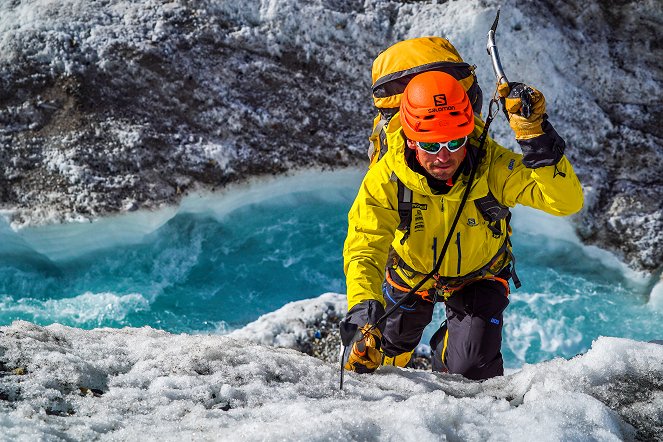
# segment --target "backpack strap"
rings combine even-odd
[[[410,233],[410,227],[412,219],[412,191],[408,188],[392,173],[392,178],[395,176],[398,188],[398,210],[400,221],[398,229],[404,232],[404,235],[400,242],[404,244]]]
[[[500,220],[510,217],[510,211],[508,207],[501,204],[490,191],[487,195],[474,201],[478,210],[489,223],[488,228],[496,235],[501,236],[502,234],[500,224]]]
[[[486,196],[475,200],[475,204],[478,210],[489,223],[488,227],[495,235],[502,236],[500,220],[506,219],[506,243],[508,246],[506,250],[509,255],[511,262],[511,277],[516,288],[520,288],[521,284],[516,272],[516,260],[512,250],[512,245],[510,237],[511,229],[510,225],[511,213],[508,207],[501,204],[490,191]]]
[[[516,289],[520,288],[522,284],[516,272],[516,259],[514,254],[512,250],[513,249],[511,240],[510,236],[511,232],[510,222],[512,214],[511,214],[510,210],[506,218],[506,223],[507,229],[506,236],[506,240],[508,243],[508,247],[507,251],[509,254],[511,261],[511,278],[513,282]]]
[[[386,134],[384,129],[387,124],[390,121],[381,114],[381,118],[375,126],[372,133],[369,138],[369,146],[368,153],[369,161],[373,162],[373,158],[376,150],[376,146],[379,146],[379,151],[378,160],[382,158],[387,151]]]
[[[371,134],[369,137],[369,144],[368,155],[370,163],[369,168],[382,158],[387,153],[388,149],[387,136],[386,129],[392,118],[399,110],[399,108],[394,108],[392,109],[378,109],[378,115],[379,119],[375,125]],[[378,153],[377,158],[375,158],[377,150]]]
[[[508,207],[501,204],[490,191],[486,196],[475,200],[475,204],[484,217],[488,221],[494,221],[507,218],[510,213],[510,211]]]

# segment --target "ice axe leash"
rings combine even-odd
[[[487,40],[487,52],[491,59],[493,71],[496,78],[496,90],[494,94],[494,99],[499,98],[503,110],[508,120],[509,116],[504,104],[506,97],[512,92],[516,93],[522,102],[520,112],[523,117],[527,118],[531,115],[532,109],[532,102],[531,89],[524,85],[520,84],[512,91],[502,65],[496,43],[496,32],[499,20],[500,12],[499,7],[495,19],[488,33]]]
[[[339,329],[343,349],[341,357],[340,390],[343,390],[344,366],[346,354],[349,350],[352,343],[364,340],[367,334],[381,324],[401,306],[409,300],[424,284],[438,273],[458,222],[469,196],[475,176],[484,153],[484,148],[488,133],[489,127],[495,116],[498,109],[493,112],[493,105],[497,105],[497,100],[494,98],[490,100],[489,112],[481,134],[478,139],[479,143],[479,147],[476,157],[473,162],[470,174],[460,203],[454,217],[451,227],[432,271],[426,275],[422,280],[409,290],[407,294],[387,311],[372,325],[363,333],[356,324],[341,321]]]

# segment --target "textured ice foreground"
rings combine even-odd
[[[305,336],[307,325],[334,311],[345,308],[342,295],[326,294],[316,299],[292,303],[229,336],[171,334],[149,328],[99,329],[88,331],[56,325],[41,327],[22,321],[0,329],[0,399],[0,433],[4,440],[134,440],[313,440],[545,440],[615,440],[663,437],[663,346],[615,338],[599,338],[588,352],[569,361],[561,359],[525,367],[515,374],[478,383],[452,375],[384,367],[372,375],[347,374],[344,392],[338,389],[338,367],[288,348],[269,347],[257,341],[289,346]]]

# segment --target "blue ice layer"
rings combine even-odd
[[[326,292],[346,292],[341,253],[347,226],[347,214],[356,190],[355,184],[331,189],[288,193],[239,205],[224,213],[203,211],[185,212],[166,219],[140,220],[137,227],[122,218],[102,224],[105,236],[84,224],[59,225],[57,234],[44,229],[29,234],[16,233],[4,225],[0,228],[0,325],[20,318],[40,324],[60,323],[85,328],[147,325],[173,332],[206,333],[237,328],[291,301],[315,297]],[[663,315],[648,306],[643,285],[625,276],[623,271],[592,255],[571,236],[537,221],[528,224],[528,211],[514,214],[515,233],[513,239],[523,287],[510,295],[510,305],[505,313],[503,354],[508,368],[561,356],[571,357],[586,350],[599,335],[626,337],[641,340],[660,339],[657,334]],[[425,331],[424,343],[444,317],[439,306],[432,325]],[[98,248],[91,245],[94,237],[99,241]]]

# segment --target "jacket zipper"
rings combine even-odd
[[[431,268],[435,268],[436,263],[438,258],[437,253],[437,239],[435,236],[433,239],[433,244],[432,248],[433,252],[433,267]]]
[[[461,251],[461,232],[457,232],[457,236],[456,240],[457,248],[458,259],[457,268],[457,274],[460,275],[461,271],[461,256],[462,258]]]

